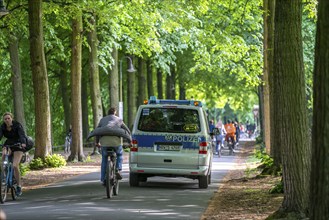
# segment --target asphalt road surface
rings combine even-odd
[[[6,203],[0,205],[1,209],[7,214],[7,220],[32,219],[54,220],[83,219],[98,220],[96,219],[124,220],[135,219],[133,220],[152,219],[160,220],[163,219],[200,219],[214,193],[218,190],[219,184],[230,169],[234,168],[235,156],[228,156],[228,151],[224,150],[221,158],[214,156],[212,171],[212,182],[207,189],[198,189],[198,181],[184,178],[170,178],[156,177],[148,178],[147,183],[142,183],[140,187],[130,187],[128,181],[128,164],[124,164],[123,174],[124,178],[120,183],[119,195],[111,199],[106,198],[106,192],[104,187],[100,183],[99,179],[100,173],[98,172],[79,176],[63,182],[54,184],[41,189],[31,190],[26,192],[15,201],[11,200],[11,196],[8,195]]]

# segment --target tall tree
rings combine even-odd
[[[18,40],[16,36],[12,34],[10,34],[9,46],[9,50],[11,62],[12,74],[12,85],[13,91],[14,111],[14,115],[16,120],[20,122],[23,126],[26,131],[26,125],[24,113],[23,91],[22,79],[21,72],[21,66],[19,56],[19,51]]]
[[[64,114],[65,132],[68,133],[71,128],[71,116],[70,93],[68,83],[68,76],[67,65],[65,61],[60,61],[59,63],[60,69],[59,68],[60,87],[60,91],[62,99],[62,103],[64,112]]]
[[[132,73],[127,73],[129,74],[126,74],[128,78],[127,83],[127,87],[128,105],[128,124],[127,124],[129,128],[132,128],[136,111],[136,97],[135,84],[136,74]],[[127,57],[127,59],[127,64],[129,61]],[[126,70],[125,72],[127,72]]]
[[[289,1],[283,0],[276,0],[275,17],[274,50],[274,70],[273,75],[276,94],[273,98],[276,100],[277,105],[271,107],[275,113],[274,124],[275,128],[280,134],[276,137],[281,145],[282,149],[283,181],[284,187],[284,198],[280,209],[276,214],[282,214],[296,215],[296,218],[304,218],[308,210],[309,192],[310,156],[310,141],[308,131],[306,107],[305,76],[304,77],[303,54],[301,29],[302,19],[302,0],[293,0]]]
[[[161,69],[157,68],[157,89],[158,97],[159,99],[163,99],[163,82],[162,73]]]
[[[147,98],[151,97],[149,96],[154,96],[155,94],[154,95],[153,79],[153,69],[151,64],[151,60],[149,58],[146,63],[147,79],[147,91],[148,93]]]
[[[42,0],[29,0],[28,3],[29,18],[30,48],[30,54],[33,83],[35,107],[35,115],[38,115],[35,118],[35,135],[36,139],[35,144],[35,158],[44,158],[51,153],[51,119],[49,99],[49,95],[48,80],[46,64],[44,51],[44,47],[42,17]]]
[[[146,96],[146,85],[145,68],[145,62],[143,58],[138,58],[138,68],[137,73],[138,81],[137,106],[142,105],[144,100],[145,100]]]
[[[98,41],[96,29],[96,23],[95,18],[93,15],[89,20],[91,27],[88,33],[88,41],[90,48],[89,64],[90,72],[89,70],[90,76],[90,81],[91,89],[90,87],[91,95],[91,100],[93,116],[93,127],[96,128],[102,116],[102,110],[101,95],[99,81],[99,77],[98,56]]]
[[[276,100],[272,97],[276,97],[276,91],[274,81],[273,67],[274,61],[274,36],[275,24],[274,20],[275,16],[275,1],[268,0],[267,6],[266,17],[266,28],[267,32],[266,37],[266,48],[264,56],[264,63],[266,71],[264,74],[265,84],[265,94],[264,98],[265,110],[264,114],[265,120],[265,135],[266,147],[271,149],[268,151],[274,160],[274,164],[279,168],[281,164],[281,148],[280,139],[275,138],[279,132],[276,128],[274,124],[275,117],[275,113],[274,108],[270,108],[277,105]]]
[[[328,87],[329,77],[329,19],[328,15],[329,7],[329,2],[325,0],[318,0],[318,13],[317,28],[315,53],[314,84],[314,95],[312,143],[313,143],[312,148],[312,165],[310,191],[310,219],[315,220],[324,220],[329,219],[329,138],[328,134],[329,130],[329,91]]]
[[[117,48],[113,48],[112,54],[113,62],[114,62],[111,69],[110,78],[109,76],[110,82],[110,103],[111,107],[116,107],[119,111],[119,79],[118,62],[118,52]],[[122,82],[120,82],[120,83],[124,83]],[[122,80],[121,78],[120,80]]]
[[[81,100],[81,94],[82,72],[81,66],[82,58],[82,13],[80,9],[76,9],[76,14],[72,21],[72,50],[71,73],[71,98],[72,116],[71,114],[72,122],[72,141],[71,154],[68,158],[69,161],[74,161],[72,160],[78,159],[78,161],[83,161],[85,157],[83,152],[82,129],[82,113],[81,109],[82,105]]]

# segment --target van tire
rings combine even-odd
[[[199,187],[200,189],[204,189],[208,188],[209,175],[208,177],[208,175],[206,176],[199,176]]]
[[[139,185],[139,179],[138,174],[134,173],[130,173],[129,176],[129,183],[131,187],[138,187]]]

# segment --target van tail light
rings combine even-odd
[[[131,152],[138,152],[138,141],[133,139],[132,141],[132,145],[130,149]]]
[[[199,147],[199,154],[207,154],[208,148],[208,143],[206,142],[200,142]]]

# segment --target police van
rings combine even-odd
[[[132,133],[132,146],[130,152],[129,165],[130,173],[129,180],[130,186],[139,186],[139,182],[146,182],[148,177],[156,176],[173,177],[184,177],[198,180],[199,188],[207,188],[211,181],[212,154],[211,139],[208,123],[208,119],[200,101],[188,100],[160,100],[155,97],[151,97],[144,105],[139,106],[133,128]]]

